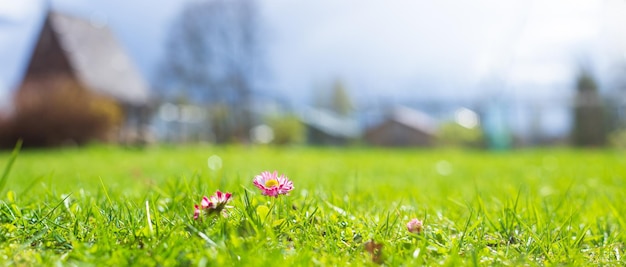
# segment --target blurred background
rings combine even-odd
[[[72,146],[98,142],[132,145],[163,143],[224,143],[333,146],[469,147],[499,150],[528,146],[551,146],[626,147],[626,2],[622,0],[476,1],[352,0],[291,1],[287,0],[130,1],[114,0],[0,0],[0,147],[10,148],[21,138],[28,147]]]

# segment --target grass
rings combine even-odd
[[[94,146],[80,149],[22,151],[14,163],[10,152],[0,153],[0,171],[8,171],[0,180],[4,185],[0,197],[0,262],[5,265],[87,265],[106,266],[147,265],[180,266],[351,265],[356,266],[385,264],[390,266],[443,265],[573,265],[624,265],[626,215],[626,158],[624,152],[603,150],[527,150],[497,153],[479,151],[340,149],[193,146],[134,149]],[[263,170],[276,170],[289,176],[296,187],[291,195],[274,199],[263,196],[252,184],[252,178]],[[193,220],[193,205],[219,189],[235,194],[228,217],[215,216]],[[413,217],[425,221],[422,234],[410,234],[405,225]]]

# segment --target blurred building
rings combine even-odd
[[[160,141],[174,143],[199,142],[214,142],[215,138],[211,130],[210,117],[210,110],[204,106],[188,104],[163,103],[159,106],[155,115],[152,120],[152,126],[154,130],[155,137]]]
[[[110,97],[118,103],[123,112],[123,121],[119,134],[119,141],[134,141],[145,138],[145,130],[149,117],[149,87],[106,24],[54,12],[49,12],[42,26],[20,86],[18,90],[24,90],[26,84],[30,84],[30,89],[34,83],[37,90],[46,90],[47,81],[61,77],[66,77],[98,94]]]
[[[361,137],[361,130],[356,119],[340,115],[327,109],[309,108],[304,111],[300,117],[306,128],[306,135],[307,143],[313,145],[347,145]]]
[[[384,120],[378,124],[366,130],[364,137],[365,141],[369,144],[379,146],[410,147],[429,147],[435,145],[436,133],[437,129],[435,120],[426,114],[417,110],[400,106],[392,109]]]

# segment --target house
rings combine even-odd
[[[310,108],[304,111],[300,116],[303,123],[306,127],[306,135],[307,143],[313,145],[333,145],[338,146],[343,145],[347,145],[351,142],[360,138],[361,132],[358,123],[355,119],[340,116],[331,111],[322,109]]]
[[[41,90],[47,90],[46,85],[61,77],[66,78],[96,93],[112,98],[121,108],[124,120],[121,126],[118,139],[122,140],[137,139],[143,138],[145,134],[144,129],[148,122],[149,110],[149,87],[133,64],[131,60],[120,45],[111,30],[103,24],[55,12],[48,12],[42,26],[31,54],[29,63],[18,90],[32,89]]]
[[[406,107],[396,107],[391,110],[386,117],[379,123],[367,129],[364,134],[364,138],[366,143],[377,146],[382,146],[405,147],[411,146],[416,147],[429,147],[435,145],[436,124],[434,119],[422,112]]]

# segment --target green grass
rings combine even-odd
[[[0,262],[5,265],[79,265],[116,266],[139,265],[247,266],[376,265],[380,263],[391,266],[442,265],[528,265],[615,266],[624,265],[626,214],[626,156],[623,152],[603,150],[530,150],[496,153],[473,151],[337,149],[192,146],[131,149],[95,146],[81,149],[22,151],[6,176],[0,197]],[[273,199],[261,195],[252,183],[253,176],[265,170],[277,170],[292,179],[296,188],[291,195]],[[218,190],[234,193],[228,217],[215,216],[198,221],[193,219],[193,205]],[[410,234],[405,225],[412,218],[425,220],[422,234]],[[374,262],[366,244],[371,241],[380,244],[381,257]],[[207,161],[212,154],[222,158],[222,168],[210,170]],[[1,152],[0,174],[11,164],[11,152]]]

